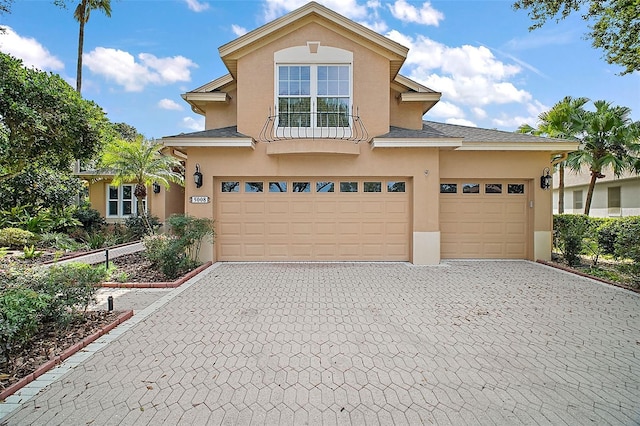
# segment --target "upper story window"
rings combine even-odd
[[[275,69],[275,93],[276,121],[273,127],[277,137],[338,137],[342,138],[351,136],[351,113],[353,92],[352,75],[353,52],[333,47],[320,46],[318,42],[311,42],[306,46],[297,46],[281,50],[274,53]]]
[[[351,74],[349,65],[278,65],[278,128],[291,127],[317,128],[338,127],[349,127],[349,114],[351,103]]]

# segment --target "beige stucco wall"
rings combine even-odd
[[[237,87],[238,131],[257,139],[269,113],[269,109],[273,110],[275,102],[274,97],[274,53],[285,48],[297,46],[305,46],[310,41],[319,41],[322,46],[336,47],[353,52],[353,106],[359,108],[360,116],[370,135],[380,135],[388,132],[389,122],[389,64],[388,60],[355,42],[331,31],[316,23],[310,23],[297,29],[286,36],[244,56],[238,60]]]
[[[206,108],[205,123],[205,129],[214,129],[235,126],[237,122],[237,90],[234,89],[227,92],[228,98],[228,102],[209,102]]]
[[[399,99],[400,92],[391,89],[390,94],[390,105],[389,109],[390,121],[390,125],[404,128],[417,130],[422,129],[422,110],[423,106],[421,102],[407,102],[401,103]]]

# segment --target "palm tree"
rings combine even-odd
[[[132,141],[116,139],[107,144],[101,158],[101,173],[114,173],[113,184],[118,185],[125,183],[136,183],[134,194],[137,200],[137,212],[142,218],[146,228],[151,233],[152,229],[148,221],[147,215],[144,209],[143,200],[147,194],[147,187],[156,182],[168,189],[171,182],[184,185],[183,167],[176,157],[160,154],[164,144],[139,137]]]
[[[516,130],[520,133],[525,133],[539,136],[575,140],[582,134],[582,121],[581,116],[585,113],[583,106],[590,100],[585,97],[574,98],[567,96],[552,107],[549,111],[541,113],[538,117],[539,121],[538,127],[534,128],[525,123]],[[558,208],[558,213],[564,213],[564,172],[566,160],[558,162],[559,178],[558,187],[559,191]]]
[[[587,111],[582,118],[582,124],[583,132],[580,149],[572,154],[567,160],[567,164],[573,169],[578,171],[584,166],[589,167],[591,176],[584,208],[584,214],[589,215],[596,180],[605,176],[601,173],[605,167],[611,167],[615,175],[618,176],[628,170],[638,172],[640,149],[640,122],[633,122],[630,118],[631,111],[628,107],[613,106],[608,102],[600,100],[594,102],[595,111]]]
[[[85,24],[89,21],[90,15],[92,10],[101,10],[107,17],[111,17],[111,0],[81,0],[74,12],[74,17],[79,23],[79,36],[78,45],[77,68],[76,88],[77,92],[81,93],[82,75],[82,65],[84,38],[84,30]],[[60,6],[65,6],[65,0],[56,0],[55,3]]]

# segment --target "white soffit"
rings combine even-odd
[[[184,147],[234,147],[255,149],[255,143],[252,138],[186,138],[174,137],[176,138],[164,139],[163,142],[165,146]]]
[[[462,144],[462,138],[448,138],[420,139],[380,138],[374,138],[371,142],[371,149],[380,148],[459,148]]]
[[[574,142],[568,142],[564,143],[560,142],[535,142],[531,143],[517,142],[465,142],[459,147],[455,149],[459,151],[549,151],[556,152],[575,151],[578,147],[578,143]]]

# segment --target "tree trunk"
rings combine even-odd
[[[564,190],[565,170],[565,166],[563,161],[559,165],[559,175],[558,192],[559,196],[558,203],[558,214],[564,214],[564,196],[565,192]]]
[[[84,35],[84,31],[85,21],[84,16],[80,19],[79,28],[78,53],[77,62],[77,67],[76,88],[77,92],[81,94],[82,76],[83,49]]]
[[[145,209],[144,210],[143,197],[139,196],[137,196],[137,215],[141,218],[144,225],[148,232],[148,236],[153,234],[153,229],[148,219],[148,215]]]
[[[584,214],[588,216],[589,214],[594,190],[597,178],[600,173],[592,170],[591,173],[591,177],[587,193],[587,197],[585,203],[584,210]]]

